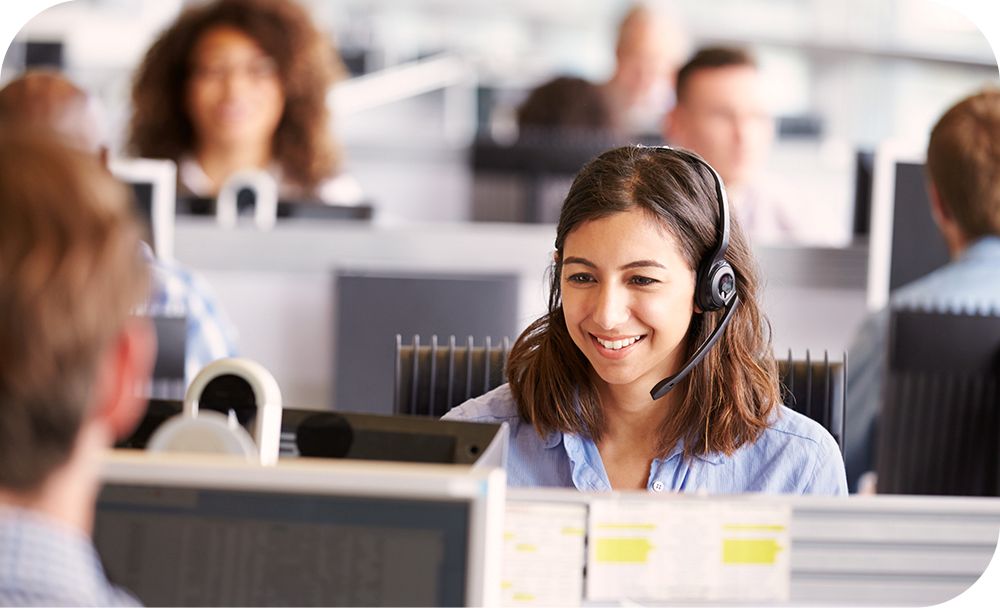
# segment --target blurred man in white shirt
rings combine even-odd
[[[801,242],[803,235],[796,214],[790,207],[790,196],[784,195],[774,185],[762,183],[761,172],[766,161],[774,138],[775,126],[767,101],[764,85],[755,58],[747,51],[739,48],[709,47],[698,51],[678,72],[676,84],[676,104],[663,123],[663,135],[670,144],[694,151],[715,167],[725,182],[730,203],[743,228],[755,242],[783,244]]]

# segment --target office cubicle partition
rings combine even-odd
[[[396,333],[411,336],[450,332],[466,335],[502,337],[516,334],[518,330],[519,276],[510,274],[433,274],[369,271],[339,271],[335,277],[334,409],[372,413],[393,413],[394,346]]]
[[[602,494],[563,489],[513,489],[508,491],[502,567],[502,600],[505,605],[731,605],[926,606],[952,599],[971,587],[989,566],[996,577],[1000,564],[989,564],[996,552],[1000,521],[1000,499],[896,496],[854,496],[846,497],[755,495],[731,496],[661,495],[638,492]]]

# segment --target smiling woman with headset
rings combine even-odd
[[[555,244],[548,313],[530,325],[514,344],[508,366],[509,383],[453,409],[445,418],[489,422],[508,422],[511,428],[508,480],[514,486],[559,486],[591,491],[625,490],[847,494],[844,467],[836,442],[819,424],[781,405],[777,370],[757,299],[756,264],[743,231],[730,219],[724,186],[716,172],[700,157],[681,149],[637,146],[612,149],[591,162],[577,175],[562,207]]]

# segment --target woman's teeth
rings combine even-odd
[[[642,336],[638,336],[617,340],[610,341],[604,340],[595,336],[595,338],[600,345],[609,350],[619,350],[625,347],[629,346],[642,338]]]

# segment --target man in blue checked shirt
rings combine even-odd
[[[135,605],[135,598],[108,582],[90,538],[101,455],[115,440],[129,434],[144,412],[144,401],[136,396],[135,386],[149,380],[156,340],[149,320],[130,313],[147,296],[149,269],[138,252],[141,229],[133,213],[126,188],[108,174],[94,156],[64,146],[60,139],[35,129],[5,124],[0,129],[0,605]]]
[[[176,263],[155,258],[150,248],[143,243],[142,250],[151,267],[150,296],[139,310],[150,316],[181,316],[187,319],[185,379],[189,383],[200,369],[214,360],[237,355],[236,331],[205,280]],[[103,122],[93,99],[86,92],[58,73],[47,71],[33,71],[24,74],[7,84],[0,92],[0,120],[21,124],[30,124],[53,130],[65,143],[106,160],[106,149],[100,126]]]

